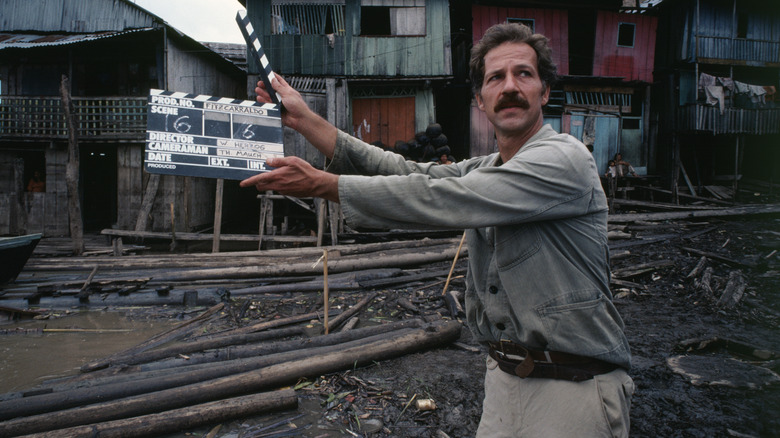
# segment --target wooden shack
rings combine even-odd
[[[408,141],[437,119],[436,94],[452,76],[450,33],[449,2],[441,0],[331,0],[312,2],[265,0],[245,0],[247,11],[273,69],[295,83],[312,105],[339,128],[370,143],[378,142],[391,148],[397,141]],[[285,136],[286,152],[305,157],[316,165],[324,163],[301,137]],[[250,60],[249,73],[258,72],[257,64]],[[257,76],[250,76],[251,83]]]
[[[78,126],[77,138],[80,148],[79,188],[85,230],[95,231],[105,228],[133,229],[141,222],[143,229],[188,231],[210,225],[214,217],[214,180],[166,176],[157,179],[142,171],[146,123],[146,102],[150,88],[232,97],[246,97],[246,77],[243,71],[202,44],[181,33],[154,15],[127,0],[55,0],[45,1],[7,0],[0,3],[0,234],[43,233],[48,236],[68,234],[67,191],[65,184],[68,136],[59,89],[63,75],[69,78]],[[46,180],[43,192],[27,191],[27,184],[36,171]],[[150,209],[139,213],[144,196],[153,198]]]
[[[676,191],[679,182],[690,191],[707,194],[706,189],[713,184],[733,186],[732,197],[739,193],[739,181],[748,178],[760,181],[763,189],[776,186],[780,167],[780,100],[777,96],[780,78],[780,11],[775,3],[737,0],[666,0],[658,5],[659,25],[655,79],[659,85],[654,97],[654,119],[659,127],[659,161],[675,176],[672,186]]]

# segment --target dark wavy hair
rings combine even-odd
[[[506,42],[519,43],[526,43],[533,48],[537,56],[537,69],[544,86],[552,86],[557,78],[557,67],[552,59],[552,51],[548,44],[548,39],[543,35],[533,33],[528,26],[517,23],[503,23],[491,26],[485,33],[481,40],[472,47],[469,66],[473,92],[479,94],[484,80],[485,68],[484,58],[489,51]]]

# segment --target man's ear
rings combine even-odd
[[[481,95],[480,93],[476,93],[475,96],[476,101],[480,110],[484,112],[484,103],[482,100]]]
[[[545,86],[545,89],[543,93],[542,94],[542,103],[541,101],[542,106],[546,105],[548,103],[549,99],[550,92],[551,90],[550,86]]]

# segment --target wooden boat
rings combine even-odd
[[[21,271],[41,238],[43,234],[30,234],[30,235],[7,237],[0,237],[0,284],[6,283],[15,279]]]

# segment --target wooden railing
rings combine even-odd
[[[679,108],[677,114],[677,131],[702,131],[717,134],[754,134],[759,135],[780,133],[780,108],[766,109],[725,108],[722,114],[717,106],[712,106],[700,104],[691,104]]]
[[[79,132],[79,140],[86,141],[118,140],[123,141],[144,141],[146,127],[147,97],[74,97],[73,101]],[[45,139],[67,139],[68,135],[61,99],[56,97],[0,96],[0,139],[40,140]]]

